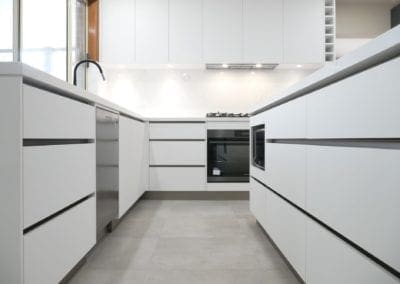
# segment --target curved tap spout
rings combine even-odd
[[[77,63],[74,68],[73,79],[73,84],[76,85],[77,85],[77,70],[80,65],[84,63],[91,63],[95,65],[98,68],[104,82],[106,80],[104,75],[103,70],[99,63],[93,60],[85,59],[86,60],[82,60]]]

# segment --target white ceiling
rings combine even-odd
[[[391,4],[395,5],[400,3],[400,0],[336,0],[337,3],[355,3],[364,4],[368,3],[385,4]]]

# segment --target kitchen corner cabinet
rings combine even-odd
[[[325,0],[284,0],[283,13],[283,37],[284,63],[289,64],[304,64],[321,63],[325,61],[324,36],[325,19],[324,14]]]
[[[168,49],[169,35],[168,31],[169,21],[169,0],[136,0],[136,26],[135,24],[136,32],[136,63],[143,64],[163,64],[168,63]],[[114,51],[119,52],[117,48]]]
[[[148,152],[147,150],[148,146],[147,125],[143,122],[132,119],[124,116],[120,116],[119,125],[119,218],[121,218],[133,204],[137,201],[147,188],[148,172]]]
[[[198,64],[202,62],[202,0],[169,0],[169,62],[176,64]]]
[[[266,63],[281,63],[283,59],[283,0],[243,0],[243,62]]]
[[[100,0],[100,7],[100,61],[105,63],[114,64],[131,64],[135,63],[135,0]]]
[[[242,0],[203,0],[203,45],[204,63],[237,63],[242,61],[242,44],[243,40],[242,23],[243,19],[242,6],[243,5]]]

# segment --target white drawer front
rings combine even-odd
[[[315,146],[308,146],[307,207],[308,211],[345,236],[388,264],[400,271],[400,224],[399,220],[400,212],[400,177],[399,173],[400,165],[400,149],[385,149]]]
[[[267,191],[268,189],[266,188],[261,184],[253,179],[250,179],[250,210],[253,214],[257,220],[262,226],[266,231],[267,229],[267,225],[266,221],[267,215]]]
[[[72,144],[68,145],[40,146],[24,147],[23,152],[23,180],[24,188],[23,192],[24,208],[24,228],[58,211],[76,201],[96,191],[95,183],[96,179],[95,174],[96,167],[95,162],[95,144]]]
[[[303,279],[305,279],[305,264],[306,260],[305,256],[306,252],[306,216],[276,195],[270,191],[267,191],[267,232],[285,256]]]
[[[169,187],[171,191],[184,191],[194,187],[206,187],[206,169],[203,167],[150,167],[150,188],[154,189],[158,187]]]
[[[150,164],[153,165],[205,165],[206,151],[206,141],[150,141]]]
[[[400,138],[400,97],[399,93],[400,85],[399,77],[400,63],[400,58],[397,58],[339,82],[317,91],[313,94],[307,95],[307,130],[309,138]]]
[[[304,208],[305,204],[306,186],[306,146],[304,145],[265,143],[266,158],[265,183],[274,190],[278,192],[299,206]]]
[[[364,284],[398,284],[399,280],[387,272],[382,268],[357,251],[313,221],[309,219],[307,222],[307,274],[306,284],[336,284],[341,283]]]
[[[265,133],[266,139],[278,139],[301,138],[306,138],[306,97],[300,97],[300,98],[293,100],[278,106],[269,110],[265,112]]]
[[[205,123],[149,123],[149,133],[150,139],[206,139],[206,130]]]
[[[49,284],[58,283],[79,261],[96,243],[96,219],[95,196],[89,199],[65,212],[30,232],[24,235],[24,284]]]
[[[95,136],[95,111],[94,107],[68,98],[26,85],[23,85],[23,106],[24,110],[23,119],[23,134],[24,138],[39,139],[53,138],[54,139],[93,139]]]

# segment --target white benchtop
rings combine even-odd
[[[120,113],[127,116],[144,121],[146,121],[146,118],[119,105],[113,103],[99,96],[93,94],[53,76],[25,64],[17,62],[5,62],[0,64],[0,76],[20,76],[23,78],[23,82],[33,86],[39,87],[46,90],[59,93],[64,96],[69,97],[98,106],[102,106]]]
[[[318,89],[333,83],[385,61],[400,55],[400,26],[398,26],[381,35],[360,48],[344,56],[333,63],[328,64],[322,68],[290,87],[281,94],[268,98],[261,107],[250,114],[254,115],[290,100],[304,95]]]
[[[246,117],[185,117],[172,118],[174,117],[170,118],[147,118],[148,121],[153,122],[248,122],[250,118]]]

